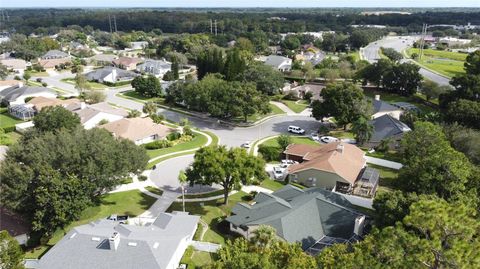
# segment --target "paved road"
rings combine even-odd
[[[375,62],[380,58],[379,53],[380,47],[392,48],[401,53],[408,47],[412,46],[414,42],[420,38],[419,36],[402,36],[400,37],[386,37],[380,40],[371,43],[362,49],[362,53],[365,59],[371,63]],[[432,72],[426,69],[421,68],[419,73],[428,79],[436,82],[441,85],[449,85],[449,79],[445,77]],[[408,59],[403,61],[409,61]]]

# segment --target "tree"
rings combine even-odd
[[[178,80],[179,78],[179,65],[178,61],[176,57],[173,57],[172,61],[171,70],[173,77],[172,81],[173,80]]]
[[[250,243],[252,243],[254,247],[259,249],[260,251],[272,247],[277,240],[276,230],[273,227],[264,225],[260,225],[257,229],[253,231],[253,235],[250,240]]]
[[[24,255],[22,250],[16,239],[10,236],[7,230],[2,230],[4,231],[0,231],[0,265],[2,269],[23,269],[24,267],[23,263]]]
[[[4,65],[0,63],[0,78],[1,80],[5,80],[8,75],[9,72],[8,71],[7,67]]]
[[[403,55],[394,49],[392,48],[383,48],[382,46],[381,50],[384,55],[393,62],[398,62],[403,59]]]
[[[197,60],[197,69],[198,79],[203,79],[203,77],[209,73],[213,74],[214,73],[222,73],[225,63],[223,50],[217,47],[213,47],[200,54]]]
[[[31,77],[31,76],[30,72],[26,72],[28,71],[24,72],[23,76],[23,80],[24,78],[27,83],[28,81]]]
[[[448,86],[441,86],[437,83],[433,81],[429,80],[425,80],[422,84],[421,87],[421,91],[425,94],[427,101],[438,98],[441,94],[445,94],[447,92],[451,90],[452,89]]]
[[[357,120],[353,122],[352,127],[352,131],[358,144],[361,145],[369,141],[373,134],[374,128],[373,130],[373,126],[368,120],[368,119],[362,116],[357,119]]]
[[[234,90],[232,91],[233,99],[230,108],[233,113],[231,115],[242,115],[245,123],[247,121],[249,116],[256,114],[254,113],[266,114],[271,111],[268,98],[264,95],[260,93],[256,90],[254,85],[251,83],[244,84],[240,83],[236,83],[232,85]]]
[[[469,127],[477,129],[480,129],[480,101],[473,101],[465,99],[460,99],[449,104],[446,110],[443,114],[447,122],[457,122]]]
[[[162,92],[162,88],[160,83],[158,79],[154,76],[152,75],[146,76],[148,77],[139,76],[133,79],[131,83],[132,86],[135,90],[137,92],[143,96],[148,97],[156,97],[161,96]]]
[[[185,211],[185,206],[184,185],[188,182],[187,177],[187,176],[184,170],[181,170],[179,171],[178,180],[181,186],[182,192],[182,206],[184,213]]]
[[[237,39],[235,43],[235,48],[239,48],[237,49],[242,50],[248,51],[252,53],[256,52],[255,51],[255,48],[253,44],[248,38],[241,37]]]
[[[467,74],[476,75],[480,75],[480,51],[477,50],[477,51],[470,53],[467,57],[464,64],[464,67]]]
[[[379,59],[376,63],[370,64],[361,69],[358,70],[355,76],[358,80],[359,79],[363,80],[363,84],[365,85],[369,82],[379,87],[383,84],[385,74],[391,70],[393,66],[392,61],[385,59]]]
[[[246,69],[241,76],[243,82],[254,82],[258,91],[268,95],[272,95],[277,94],[284,85],[284,77],[282,73],[276,69],[270,66],[262,64],[250,64]]]
[[[127,118],[134,118],[139,117],[141,116],[141,112],[137,110],[130,110],[128,113]]]
[[[97,200],[98,196],[119,184],[122,178],[132,173],[137,173],[143,169],[147,163],[148,157],[144,149],[125,139],[115,139],[107,130],[96,128],[88,130],[79,127],[73,130],[63,128],[55,132],[27,132],[18,143],[11,146],[0,168],[0,176],[2,180],[0,184],[2,191],[1,196],[3,205],[14,211],[22,214],[31,222],[33,232],[50,236],[57,228],[61,228],[79,217],[82,210]]]
[[[87,80],[87,78],[81,72],[77,72],[77,74],[75,77],[75,89],[77,89],[78,90],[80,95],[86,90],[90,90],[91,88],[91,86]]]
[[[98,103],[103,102],[106,100],[106,96],[104,92],[100,90],[89,90],[85,92],[84,92],[83,96],[85,101],[89,103],[90,104],[94,104]]]
[[[409,209],[411,204],[418,201],[421,198],[415,193],[406,193],[400,190],[396,190],[391,192],[379,192],[376,196],[373,203],[373,207],[376,213],[375,216],[375,226],[379,228],[390,226],[394,226],[398,221],[402,221],[404,217],[408,215],[410,211]]]
[[[157,110],[157,105],[153,102],[147,102],[143,107],[143,113],[145,113],[150,116],[156,114]]]
[[[383,83],[383,87],[390,91],[398,93],[404,95],[411,95],[415,93],[419,87],[422,80],[422,77],[419,72],[420,68],[418,65],[409,63],[401,63],[403,64],[393,65],[384,75],[382,83]]]
[[[287,35],[281,43],[281,47],[286,50],[297,50],[300,46],[301,44],[299,39],[294,35]]]
[[[247,63],[246,59],[242,56],[241,51],[238,49],[235,49],[228,51],[226,58],[225,65],[223,71],[226,80],[230,81],[237,80],[241,75],[244,71],[246,69]]]
[[[195,154],[194,161],[191,167],[187,169],[186,173],[190,184],[205,184],[203,185],[220,184],[224,190],[224,203],[227,204],[229,192],[235,189],[240,189],[242,184],[250,184],[254,181],[262,181],[267,178],[264,168],[265,162],[260,158],[248,154],[244,149],[238,148],[234,148],[228,149],[224,146],[210,146],[199,149]]]
[[[451,144],[453,148],[465,154],[467,157],[473,164],[480,165],[480,131],[468,128],[460,125],[456,123],[448,125],[445,125],[443,128],[447,138]]]
[[[66,109],[61,106],[48,106],[50,107],[45,107],[33,118],[33,122],[36,130],[43,132],[48,132],[57,131],[61,129],[65,129],[72,130],[77,128],[80,124],[80,119],[77,114],[73,113]]]
[[[317,101],[317,100],[312,103],[312,114],[318,121],[326,117],[335,117],[335,118],[339,125],[343,125],[346,129],[346,125],[355,121],[361,116],[370,117],[369,112],[371,109],[371,104],[365,103],[365,99],[362,90],[356,85],[349,83],[344,83],[340,84],[331,84],[321,91],[321,96],[324,102]]]
[[[472,169],[471,165],[464,155],[451,147],[440,127],[428,122],[420,122],[416,121],[414,125],[414,130],[405,134],[402,140],[401,147],[404,165],[399,172],[398,180],[405,191],[414,191],[418,193],[429,194],[435,194],[442,198],[447,199],[456,198],[462,194],[466,189],[466,185],[472,173]]]
[[[287,134],[282,134],[276,138],[277,142],[280,146],[282,150],[282,151],[286,150],[286,149],[292,142],[293,141],[291,136]]]

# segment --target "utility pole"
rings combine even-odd
[[[213,22],[211,18],[210,21],[210,34],[213,34]]]
[[[114,28],[116,34],[117,32],[117,26],[116,19],[116,15],[113,16],[114,24]]]
[[[427,24],[423,24],[422,31],[420,46],[419,60],[420,59],[421,60],[423,56],[425,43],[425,39],[427,32],[428,25]]]
[[[215,36],[217,36],[217,20],[215,20]]]
[[[111,17],[109,13],[108,17],[109,21],[110,33],[112,33],[112,28]]]

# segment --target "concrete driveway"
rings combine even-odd
[[[185,170],[193,161],[194,154],[169,159],[158,164],[157,164],[155,169],[151,172],[150,176],[150,180],[154,182],[158,187],[164,190],[179,193],[181,193],[181,186],[178,180],[178,175],[181,169]],[[196,185],[192,186],[186,186],[186,193],[201,193],[219,189],[221,189],[220,185],[209,186],[201,185]]]

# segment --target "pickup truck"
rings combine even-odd
[[[121,224],[126,224],[127,220],[128,222],[129,216],[127,215],[121,215],[113,214],[108,217],[107,216],[107,220],[111,220],[119,222]]]

